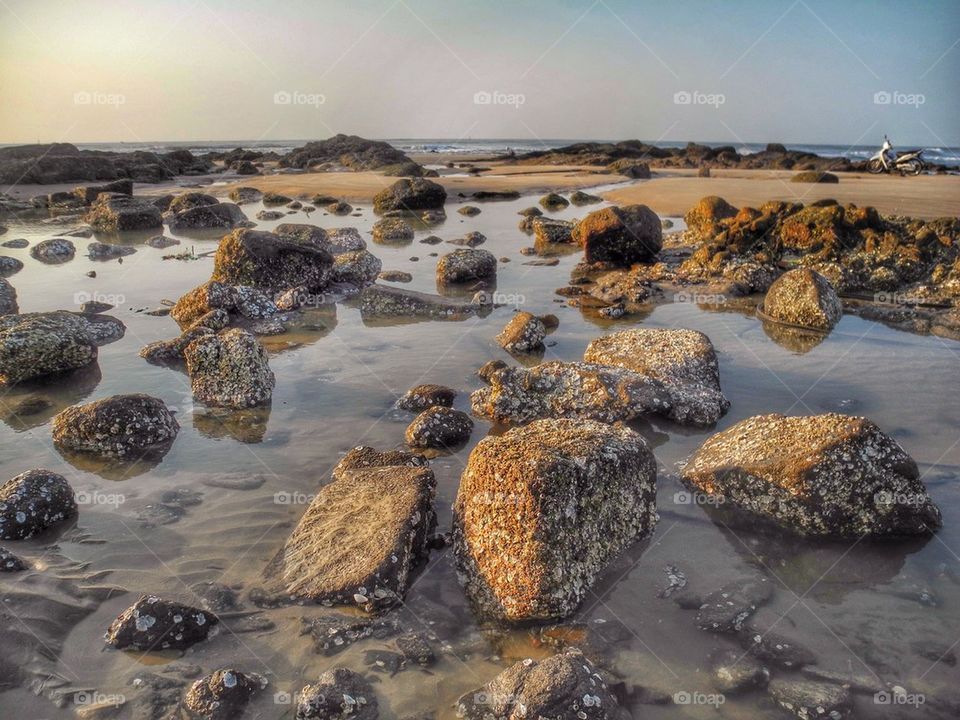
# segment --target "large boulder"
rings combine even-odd
[[[691,458],[683,471],[683,478],[691,487],[804,535],[849,537],[927,534],[941,526],[940,511],[928,495],[913,459],[893,440],[868,419],[830,413],[816,416],[790,417],[774,414],[753,417],[709,438]]]
[[[244,408],[267,404],[272,399],[275,377],[269,366],[266,350],[249,331],[233,327],[216,334],[202,334],[185,347],[183,351],[194,397],[209,405],[236,408]]]
[[[149,230],[162,228],[162,215],[160,209],[149,200],[116,193],[100,193],[83,220],[95,228],[105,231]]]
[[[249,285],[262,288],[281,289],[301,286],[311,290],[323,289],[328,282],[333,258],[328,252],[309,241],[301,241],[290,236],[279,236],[273,233],[243,229],[239,229],[227,235],[221,240],[216,252],[212,280],[232,285]]]
[[[53,418],[52,426],[53,441],[59,448],[71,451],[136,460],[149,456],[161,456],[169,450],[179,430],[179,424],[161,400],[144,394],[117,395],[82,405],[68,407]]]
[[[90,323],[80,316],[65,311],[0,316],[0,384],[12,384],[35,378],[84,367],[96,361],[98,354],[97,341],[90,329]]]
[[[480,616],[517,621],[563,618],[575,610],[606,565],[633,542],[653,531],[656,520],[656,462],[642,437],[628,428],[586,420],[548,419],[483,439],[471,452],[454,507],[454,540],[457,563],[467,593]]]
[[[218,618],[213,614],[195,607],[163,599],[155,595],[141,595],[137,602],[125,610],[112,622],[105,635],[106,644],[121,650],[156,651],[168,649],[183,650],[207,638],[219,622]]]
[[[415,565],[428,554],[428,540],[436,524],[433,502],[436,484],[433,472],[427,467],[387,466],[342,470],[335,480],[321,488],[287,541],[267,570],[267,577],[284,597],[310,602],[355,605],[369,611],[390,607],[402,600],[410,583]]]
[[[374,212],[383,213],[393,211],[412,211],[436,209],[443,208],[447,194],[442,185],[423,178],[406,178],[397,181],[390,186],[377,193],[373,198]]]
[[[842,302],[830,282],[822,275],[808,268],[800,268],[787,272],[777,279],[769,289],[763,303],[763,313],[778,322],[820,330],[829,331],[840,319],[843,313]]]
[[[376,720],[379,716],[377,699],[372,686],[364,677],[346,668],[335,668],[321,674],[316,683],[305,685],[298,694],[298,701],[295,720]]]
[[[225,228],[233,228],[242,226],[248,222],[247,218],[238,205],[231,203],[218,202],[214,204],[207,204],[194,206],[175,213],[169,219],[168,223],[171,231],[180,232],[198,229]]]
[[[726,412],[730,405],[720,389],[718,361],[712,344],[707,336],[697,331],[685,329],[636,329],[615,333],[592,340],[583,356],[586,362],[625,368],[662,381],[670,387],[672,399],[670,417],[680,423],[702,426],[715,424]]]
[[[409,158],[401,151],[386,142],[371,140],[353,135],[338,134],[325,140],[308,142],[303,146],[294,149],[280,159],[279,163],[281,167],[290,167],[306,169],[327,163],[333,163],[356,171],[373,170],[386,166],[409,162]]]
[[[621,207],[612,206],[592,212],[577,224],[573,231],[573,240],[584,249],[586,262],[605,261],[620,265],[629,265],[636,262],[647,262],[655,259],[662,246],[662,227],[659,217],[645,205],[630,205]]]
[[[708,196],[703,198],[686,213],[684,220],[689,230],[698,238],[704,240],[711,238],[720,231],[720,222],[725,219],[735,217],[738,210],[723,199],[717,196]]]
[[[23,473],[9,480],[0,487],[0,540],[19,540],[29,538],[77,514],[77,505],[73,490],[62,476],[44,469],[35,469]]]
[[[486,250],[473,248],[460,248],[439,258],[436,270],[437,282],[442,285],[454,283],[464,283],[495,278],[497,270],[497,259],[492,253]]]
[[[0,276],[0,316],[4,315],[17,314],[19,310],[17,299],[17,294],[15,288],[5,279]]]
[[[523,424],[539,418],[584,418],[608,422],[630,419],[652,413],[667,415],[672,407],[671,393],[662,381],[626,369],[589,363],[570,363],[551,361],[530,368],[508,367],[495,372],[489,377],[490,385],[471,394],[471,407],[475,414],[503,424]]]
[[[598,670],[578,649],[568,648],[562,653],[541,660],[527,659],[513,665],[484,686],[462,696],[457,703],[457,715],[466,720],[519,720],[549,718],[557,720],[616,720],[625,716],[614,695],[604,682]]]

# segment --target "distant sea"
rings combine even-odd
[[[591,141],[571,139],[536,141],[517,139],[473,139],[461,140],[439,139],[387,139],[390,144],[407,153],[427,153],[500,154],[511,149],[518,154],[535,150],[551,149],[574,143]],[[283,154],[304,144],[307,140],[259,141],[227,141],[158,142],[128,143],[75,143],[82,149],[128,152],[138,150],[161,152],[185,148],[196,154],[227,151],[239,147]],[[861,160],[871,157],[879,148],[872,145],[851,146],[823,144],[783,144],[790,150],[805,151],[828,157],[845,157],[851,160]],[[960,147],[925,147],[924,157],[928,162],[960,167]],[[762,151],[767,143],[701,142],[706,145],[716,147],[732,144],[741,155]],[[656,146],[669,148],[686,146],[687,142],[651,141]],[[899,151],[915,148],[912,146],[897,146]]]

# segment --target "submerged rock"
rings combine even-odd
[[[730,583],[706,596],[697,612],[697,624],[700,629],[717,633],[738,632],[742,630],[744,622],[762,605],[772,596],[772,586],[765,578],[759,577],[753,580],[744,582],[740,581]]]
[[[434,384],[420,384],[407,391],[396,403],[396,408],[413,412],[419,412],[436,406],[451,407],[456,396],[456,391],[448,387]]]
[[[332,482],[321,488],[285,544],[267,570],[267,576],[286,597],[309,602],[355,605],[369,611],[390,607],[402,600],[411,581],[413,568],[428,552],[427,541],[436,524],[433,504],[436,482],[432,471],[423,467],[388,466],[345,470]]]
[[[573,231],[573,240],[584,249],[586,262],[605,261],[620,265],[652,261],[658,254],[662,245],[662,228],[659,217],[646,205],[630,205],[621,207],[612,206],[592,212],[577,224]]]
[[[396,287],[374,284],[366,287],[359,297],[361,314],[364,319],[385,318],[420,318],[442,320],[462,320],[477,314],[484,309],[481,305],[457,301],[443,297]]]
[[[718,361],[712,344],[707,336],[700,332],[686,329],[634,329],[611,334],[595,339],[589,345],[583,356],[586,362],[625,368],[662,381],[669,386],[672,400],[669,416],[679,423],[705,426],[715,424],[731,406],[720,389]]]
[[[275,377],[269,366],[267,354],[264,348],[250,332],[239,328],[232,328],[216,334],[202,334],[183,349],[194,397],[209,405],[236,408],[245,408],[270,403],[275,382]]]
[[[434,406],[420,413],[409,425],[405,434],[406,441],[411,447],[418,448],[448,449],[457,447],[465,443],[469,438],[473,430],[474,425],[471,419],[466,413],[443,406]]]
[[[0,276],[0,316],[5,315],[17,314],[19,310],[17,299],[17,294],[15,288],[5,279]]]
[[[357,673],[345,668],[336,668],[321,674],[316,683],[306,685],[299,693],[295,720],[375,720],[379,717],[377,700],[371,684]]]
[[[226,236],[219,243],[214,260],[213,281],[236,285],[246,285],[269,289],[283,289],[302,286],[311,290],[324,288],[328,282],[333,258],[326,250],[311,242],[298,241],[290,236],[282,236],[272,233],[239,228]]]
[[[25,570],[28,567],[25,562],[5,548],[0,547],[0,572],[17,572]]]
[[[417,467],[426,467],[428,463],[426,458],[421,454],[402,450],[379,451],[369,446],[357,446],[346,453],[334,469],[332,475],[334,479],[338,479],[348,471],[374,467],[389,467],[394,466]]]
[[[498,343],[508,352],[521,353],[535,352],[544,348],[543,340],[546,335],[546,326],[540,318],[526,311],[521,311],[514,314],[510,321],[496,338]]]
[[[663,382],[626,369],[596,364],[552,361],[528,369],[511,367],[494,372],[489,378],[490,387],[477,390],[470,396],[473,413],[499,423],[521,424],[540,418],[578,417],[608,422],[631,419],[649,413],[667,415],[672,409],[671,394]]]
[[[497,261],[495,256],[487,250],[471,248],[464,248],[456,250],[441,257],[438,261],[436,272],[437,282],[441,284],[462,283],[495,278],[497,270]]]
[[[552,244],[573,242],[573,231],[575,227],[575,223],[568,221],[533,216],[530,223],[535,237],[535,247],[538,251],[548,248]]]
[[[414,231],[412,227],[403,220],[399,218],[390,217],[379,220],[373,226],[372,231],[374,243],[385,244],[406,243],[411,241],[414,237]]]
[[[241,227],[248,223],[248,219],[238,205],[232,203],[216,202],[212,204],[203,204],[178,211],[170,217],[168,222],[170,230],[176,232],[181,232],[199,229],[228,228]]]
[[[539,203],[542,207],[550,211],[555,211],[563,209],[569,206],[569,202],[567,199],[556,193],[548,193],[540,198]]]
[[[482,440],[472,452],[460,484],[454,508],[453,534],[458,570],[468,596],[481,616],[517,621],[562,618],[574,611],[606,565],[631,544],[652,531],[656,522],[656,462],[642,437],[628,428],[584,420],[542,420]]]
[[[80,316],[64,311],[57,311],[48,313],[9,314],[0,317],[0,384],[12,384],[35,378],[84,367],[96,361],[98,354],[98,343],[91,331],[90,323]]]
[[[71,406],[59,413],[52,421],[53,441],[60,449],[137,460],[147,456],[162,456],[169,450],[179,431],[179,424],[161,400],[144,394],[117,395],[83,405]]]
[[[686,465],[682,477],[692,487],[802,534],[849,537],[927,534],[941,527],[940,511],[928,495],[912,458],[893,440],[868,419],[832,414],[792,418],[777,414],[752,417],[708,439]]]
[[[261,676],[248,674],[232,669],[224,669],[215,671],[196,681],[185,695],[184,704],[188,711],[199,720],[234,720],[242,715],[247,704],[252,696],[267,686],[267,680]]]
[[[513,665],[484,686],[464,695],[457,701],[457,716],[470,720],[486,720],[491,717],[500,720],[517,720],[545,718],[556,718],[560,720],[613,720],[622,717],[616,698],[606,685],[597,669],[578,649],[569,648],[563,652],[542,660],[527,659]]]
[[[389,187],[376,194],[373,199],[374,212],[383,213],[391,211],[408,211],[438,209],[442,209],[446,199],[446,192],[442,185],[423,178],[400,179]]]
[[[600,197],[578,190],[571,194],[569,199],[572,204],[579,206],[601,202],[604,200]]]
[[[73,490],[63,476],[44,469],[33,469],[10,479],[0,487],[0,540],[20,540],[29,538],[77,514],[77,505]],[[11,569],[7,563],[17,559],[10,556],[3,559],[7,569]]]
[[[710,660],[713,683],[718,690],[724,693],[739,693],[764,684],[768,681],[770,673],[752,656],[737,650],[723,650],[711,656]]]
[[[96,241],[88,244],[87,249],[88,256],[92,259],[103,260],[127,256],[136,253],[136,247],[111,244]]]
[[[30,249],[30,255],[36,259],[46,263],[63,263],[73,258],[76,252],[76,248],[73,242],[65,238],[59,237],[55,237],[35,244]]]
[[[792,713],[802,720],[841,720],[849,716],[853,709],[849,688],[844,686],[826,683],[776,678],[770,681],[768,692],[775,703],[785,710]]]
[[[842,304],[832,285],[825,277],[807,267],[786,272],[770,286],[763,303],[763,312],[776,321],[820,330],[829,331],[841,318],[843,311]]]
[[[162,228],[162,215],[160,209],[149,200],[116,193],[100,193],[89,209],[83,220],[98,230],[111,231],[145,230]]]
[[[112,622],[105,635],[107,644],[120,650],[155,651],[166,649],[183,650],[207,638],[219,621],[215,615],[195,607],[161,599],[155,595],[142,595],[135,603],[124,611]]]

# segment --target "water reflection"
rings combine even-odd
[[[84,367],[70,372],[26,382],[3,390],[0,394],[0,420],[17,432],[22,432],[45,424],[55,415],[65,408],[78,403],[90,395],[102,379],[101,369],[96,361]]]

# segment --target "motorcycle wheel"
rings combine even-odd
[[[923,163],[918,160],[910,160],[902,166],[903,173],[913,176],[919,175],[923,170]]]
[[[867,169],[869,173],[875,174],[879,174],[884,171],[884,167],[882,162],[878,159],[871,159],[868,164]]]

